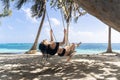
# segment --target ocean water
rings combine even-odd
[[[77,53],[80,54],[95,54],[105,52],[107,48],[107,43],[83,43],[77,48],[76,49]],[[21,53],[22,51],[22,53],[27,51],[31,48],[33,44],[31,43],[9,43],[5,44],[0,44],[0,53]],[[120,52],[120,43],[113,43],[112,46],[113,51],[116,52]]]

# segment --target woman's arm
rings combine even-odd
[[[54,41],[53,36],[53,32],[51,28],[50,33],[50,41]]]

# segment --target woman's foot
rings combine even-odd
[[[81,46],[79,45],[83,43],[81,42],[80,42],[76,44],[76,48],[77,47]]]

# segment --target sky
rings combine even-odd
[[[0,18],[0,23],[1,21],[0,28],[0,43],[33,43],[35,39],[39,26],[40,21],[41,19],[32,18],[30,9],[28,5],[26,5],[19,10],[15,9],[17,8],[12,7],[13,11],[11,16],[4,18]],[[78,43],[76,42],[89,43],[107,43],[108,41],[108,26],[102,22],[100,20],[89,14],[86,14],[86,15],[79,17],[79,18],[76,24],[73,20],[70,24],[69,37],[69,42],[73,42]],[[62,41],[63,39],[64,33],[63,31],[64,29],[60,12],[59,11],[49,7],[47,7],[47,12],[49,16],[53,31],[56,37],[57,41]],[[39,42],[44,39],[50,39],[50,37],[49,33],[50,29],[47,17],[46,17],[44,22],[42,30],[40,35]],[[120,43],[120,33],[113,29],[112,30],[112,43]],[[1,8],[1,4],[0,6]]]

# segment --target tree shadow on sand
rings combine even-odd
[[[90,80],[88,79],[97,80],[105,80],[111,78],[116,78],[116,80],[119,80],[120,78],[120,68],[119,66],[108,63],[103,63],[96,61],[90,63],[88,62],[78,61],[74,61],[67,63],[65,63],[64,58],[62,60],[58,59],[54,59],[54,56],[53,59],[49,61],[51,64],[43,66],[40,61],[40,56],[37,57],[21,59],[17,59],[10,61],[5,61],[0,63],[2,67],[0,67],[0,79],[5,80],[32,80],[36,79],[41,80],[66,80],[77,79],[81,79]],[[54,60],[54,64],[53,62]],[[107,69],[109,70],[106,70]]]

